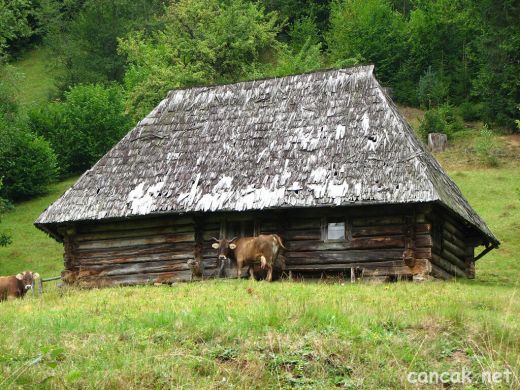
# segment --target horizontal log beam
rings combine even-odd
[[[363,237],[353,238],[352,240],[344,241],[289,241],[285,243],[285,245],[289,251],[327,251],[355,249],[371,249],[404,248],[404,238],[401,236],[393,236],[389,237],[383,236],[378,237]]]
[[[444,259],[438,255],[434,253],[433,252],[432,259],[432,263],[443,269],[445,271],[453,275],[461,277],[466,277],[466,275],[464,271],[452,263]]]
[[[287,264],[295,264],[299,262],[303,264],[312,262],[325,264],[329,263],[346,262],[344,263],[352,262],[396,260],[402,260],[402,249],[389,249],[387,250],[359,250],[337,251],[329,251],[325,252],[317,251],[303,252],[287,251],[285,254],[287,260]]]
[[[454,276],[435,264],[433,264],[431,265],[432,269],[431,274],[435,277],[441,279],[448,280],[453,278]]]
[[[107,240],[89,241],[78,242],[76,247],[80,250],[106,249],[121,248],[133,248],[141,246],[148,246],[158,244],[172,244],[179,243],[194,242],[195,240],[194,232],[187,233],[165,234],[139,238],[124,238]]]
[[[133,219],[128,219],[116,222],[106,223],[101,223],[97,220],[96,223],[81,223],[77,225],[78,234],[83,233],[91,233],[107,231],[128,230],[144,228],[149,228],[169,226],[189,225],[193,225],[193,219],[190,217],[177,217],[173,216],[166,218]]]
[[[194,227],[190,225],[183,225],[179,226],[171,226],[135,229],[110,231],[94,233],[81,233],[73,237],[76,242],[93,241],[127,238],[138,238],[161,235],[168,234],[189,233],[194,231]]]

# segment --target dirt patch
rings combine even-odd
[[[453,351],[449,357],[449,359],[453,364],[463,366],[469,366],[471,365],[471,361],[469,356],[465,351],[458,349]]]
[[[501,137],[505,142],[507,144],[510,146],[517,148],[520,148],[520,134],[512,134],[514,135],[510,135]]]

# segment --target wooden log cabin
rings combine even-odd
[[[195,258],[203,263],[205,277],[216,277],[219,272],[216,253],[211,247],[213,237],[251,236],[266,233],[278,233],[287,248],[284,252],[285,272],[308,278],[339,275],[350,278],[416,279],[466,277],[475,277],[475,261],[499,245],[499,241],[471,207],[453,182],[419,140],[374,77],[372,65],[285,77],[172,91],[160,104],[89,170],[59,199],[44,211],[34,224],[65,245],[63,281],[84,286],[126,285],[146,283],[168,283],[190,280],[192,276],[187,261]],[[233,276],[232,263],[226,273]]]

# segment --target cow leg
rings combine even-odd
[[[237,279],[240,279],[242,270],[243,260],[241,258],[237,258]]]
[[[265,268],[267,264],[267,261],[265,257],[266,256],[261,255],[263,256],[260,256],[261,266],[262,269],[266,269]]]
[[[267,282],[271,282],[272,281],[272,277],[273,269],[272,264],[270,265],[268,265],[267,277],[266,278]]]
[[[251,265],[249,268],[250,280],[255,280],[254,271],[254,269]]]

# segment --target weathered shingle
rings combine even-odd
[[[365,204],[428,202],[439,201],[484,233],[492,242],[497,240],[484,223],[469,205],[455,185],[416,137],[374,77],[372,65],[352,68],[218,86],[173,91],[69,190],[43,213],[35,223],[39,226],[72,221],[127,217],[155,213],[180,213],[196,211],[235,210]]]

